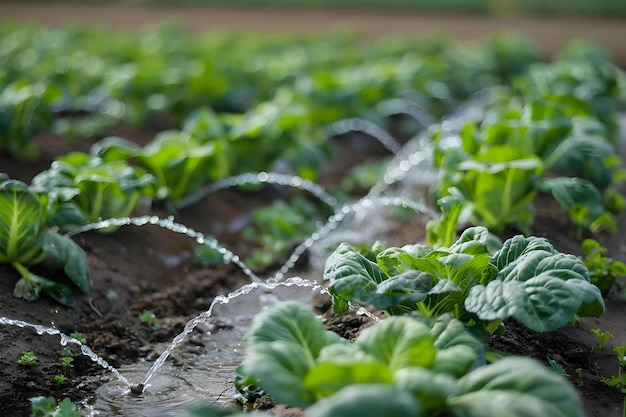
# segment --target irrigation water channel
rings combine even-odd
[[[272,277],[260,278],[237,256],[214,239],[174,221],[173,217],[163,218],[147,216],[110,219],[84,226],[69,232],[70,237],[87,231],[119,226],[138,226],[154,225],[189,237],[220,252],[225,262],[236,264],[251,282],[228,294],[217,296],[206,310],[188,322],[181,333],[172,340],[153,363],[143,361],[116,369],[109,365],[105,358],[99,357],[89,347],[51,327],[0,317],[0,324],[34,329],[38,334],[59,335],[61,345],[79,344],[81,352],[110,372],[112,379],[102,384],[93,395],[82,403],[84,416],[112,416],[155,417],[179,415],[185,407],[201,400],[219,403],[233,398],[236,394],[232,385],[235,369],[243,361],[245,348],[242,338],[249,327],[253,317],[265,308],[285,300],[295,300],[311,304],[315,294],[327,292],[320,281],[326,253],[324,249],[329,240],[359,242],[374,237],[385,225],[376,212],[376,222],[364,220],[371,212],[393,206],[403,206],[429,218],[437,217],[437,213],[422,203],[416,202],[415,187],[431,183],[435,177],[430,165],[430,144],[424,129],[402,147],[386,132],[376,125],[361,119],[351,119],[334,125],[336,134],[352,131],[359,131],[374,137],[395,155],[381,180],[362,199],[336,208],[325,224],[321,224],[316,231],[297,246],[287,261]],[[327,205],[334,206],[337,202],[318,185],[294,176],[264,172],[255,174],[246,174],[218,181],[205,189],[202,194],[206,195],[219,189],[241,185],[271,183],[298,188],[309,192]],[[450,133],[449,146],[459,146],[456,133],[460,121],[481,119],[485,106],[485,94],[479,94],[440,123]],[[167,358],[174,349],[188,339],[188,335],[198,328],[206,351],[196,358],[194,367],[178,367],[168,363]],[[285,277],[306,251],[310,251],[310,267],[305,277]],[[433,122],[427,114],[401,102],[395,109],[412,116],[425,128]],[[364,309],[354,306],[358,314],[368,314]],[[392,195],[384,195],[394,187]],[[232,326],[218,326],[230,322]],[[366,223],[377,227],[364,227]]]

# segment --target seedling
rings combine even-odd
[[[622,346],[618,346],[613,349],[617,356],[619,364],[618,368],[618,372],[617,376],[605,377],[601,378],[602,382],[608,386],[618,390],[624,394],[626,394],[626,345]]]
[[[138,315],[138,319],[143,323],[147,324],[154,329],[158,329],[160,327],[156,321],[156,317],[154,313],[152,311],[148,310],[143,310],[143,312],[142,313]]]
[[[54,378],[54,380],[57,385],[61,385],[65,383],[67,381],[67,377],[63,375],[55,375]]]
[[[85,337],[82,333],[78,332],[74,332],[70,333],[70,337],[71,337],[77,340],[82,344],[86,344],[87,342],[87,341]]]
[[[24,351],[21,356],[18,360],[17,363],[21,365],[28,366],[33,366],[37,364],[37,357],[33,352],[29,351]]]
[[[68,370],[73,367],[73,363],[74,359],[72,356],[65,356],[61,358],[61,363],[63,367],[65,373],[67,373]]]
[[[594,334],[596,337],[598,343],[598,347],[601,349],[605,342],[613,338],[614,336],[613,334],[607,331],[602,331],[599,329],[591,329],[590,332]]]

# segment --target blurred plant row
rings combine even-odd
[[[20,252],[17,247],[57,249],[44,232],[67,229],[104,219],[131,215],[143,203],[160,202],[174,212],[199,197],[205,185],[239,173],[271,171],[278,166],[307,180],[317,181],[323,166],[334,157],[328,139],[337,133],[334,122],[359,117],[384,131],[398,127],[391,116],[417,114],[406,137],[425,132],[433,143],[433,164],[440,174],[430,193],[443,217],[428,226],[431,243],[451,245],[457,225],[470,222],[499,233],[509,226],[528,234],[534,220],[532,205],[539,194],[552,195],[580,230],[612,230],[625,201],[617,188],[625,176],[616,151],[619,139],[617,114],[626,104],[626,77],[601,47],[577,41],[565,47],[553,63],[542,63],[537,48],[525,37],[501,34],[477,43],[460,43],[441,35],[420,39],[398,38],[367,42],[349,34],[319,36],[217,33],[191,34],[176,26],[166,26],[143,33],[114,32],[82,27],[51,30],[9,23],[0,25],[0,151],[27,160],[38,155],[31,139],[39,133],[62,135],[71,141],[86,137],[101,138],[88,153],[74,152],[57,158],[28,185],[6,178],[0,186],[0,226],[7,232],[0,242],[1,262],[13,263],[30,284],[16,294],[36,299],[42,287],[62,301],[70,291],[48,284],[36,285],[24,266],[42,261],[42,251]],[[295,228],[286,219],[316,218],[303,202],[290,215],[282,208],[280,219],[260,213],[256,216],[269,235],[259,239],[267,248],[285,246],[275,238],[283,232],[286,240],[298,239]],[[458,124],[424,122],[441,120],[478,92],[487,90],[481,117]],[[132,138],[107,137],[111,127],[123,124],[162,131],[142,147]],[[86,291],[87,280],[83,271],[73,281]],[[59,264],[77,258],[59,254]],[[311,233],[312,227],[301,227],[302,234]]]

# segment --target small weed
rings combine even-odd
[[[622,346],[618,346],[613,349],[617,356],[619,362],[618,373],[616,376],[604,377],[601,378],[601,381],[605,384],[610,387],[618,390],[624,394],[626,394],[626,345]]]
[[[569,376],[566,372],[562,365],[561,365],[553,359],[548,356],[547,355],[547,360],[549,365],[550,365],[551,370],[560,375],[564,377],[569,378]]]
[[[143,323],[147,324],[154,329],[158,329],[160,327],[156,321],[156,317],[154,313],[152,311],[148,310],[143,310],[143,312],[142,313],[138,315],[138,319]]]
[[[583,369],[581,368],[577,368],[576,371],[575,371],[578,377],[577,386],[581,388],[584,386],[584,383],[582,375],[583,371]]]
[[[68,378],[66,376],[62,375],[55,375],[54,378],[54,380],[57,385],[61,385],[65,383],[66,382]]]
[[[63,367],[65,372],[67,373],[68,369],[72,368],[74,359],[72,356],[65,356],[61,358],[61,363]]]
[[[29,366],[33,366],[37,364],[37,357],[33,352],[29,351],[24,351],[21,356],[18,360],[17,363],[20,365]]]
[[[112,301],[118,298],[118,296],[117,292],[111,289],[109,289],[106,294],[106,298],[110,301]]]
[[[613,334],[607,331],[602,331],[599,329],[591,329],[590,332],[593,333],[596,337],[598,344],[598,348],[602,348],[605,342],[613,338],[614,336]]]
[[[37,417],[81,417],[76,405],[68,398],[66,398],[57,405],[56,400],[52,397],[41,397],[30,398],[32,406],[31,408],[32,416]]]
[[[33,381],[29,381],[26,385],[27,388],[32,389],[36,387],[36,383]]]
[[[623,298],[626,294],[626,288],[617,279],[617,277],[626,275],[626,264],[609,257],[603,256],[607,249],[601,246],[598,242],[592,239],[587,239],[583,241],[582,248],[584,252],[583,262],[589,271],[590,278],[591,282],[597,286],[605,296],[612,287],[616,287]]]
[[[74,332],[70,334],[70,338],[71,337],[77,340],[82,344],[86,344],[87,342],[87,341],[85,337],[82,333],[78,332]]]

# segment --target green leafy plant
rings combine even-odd
[[[62,268],[66,276],[83,292],[87,292],[89,288],[88,269],[86,255],[82,249],[68,237],[47,228],[48,198],[46,194],[38,195],[29,189],[23,182],[15,180],[4,180],[0,185],[0,263],[9,263],[20,273],[21,278],[16,284],[13,292],[16,297],[34,301],[44,292],[63,305],[73,306],[74,300],[71,289],[66,285],[40,276],[30,272],[27,266],[41,263],[47,256],[52,268]]]
[[[590,329],[590,332],[596,336],[597,344],[598,342],[598,347],[601,348],[606,342],[614,337],[615,336],[611,333],[607,331],[603,331],[599,329]]]
[[[28,366],[33,366],[37,364],[37,357],[33,352],[29,351],[24,351],[18,360],[17,363],[21,365]]]
[[[626,346],[617,346],[613,348],[617,356],[618,362],[618,374],[608,377],[602,377],[602,382],[611,387],[617,389],[624,394],[626,394]]]
[[[72,204],[79,213],[70,220],[66,218],[58,221],[59,226],[68,226],[67,222],[73,221],[80,225],[86,223],[93,223],[104,219],[129,216],[136,209],[142,198],[150,198],[154,196],[155,178],[140,168],[130,166],[126,161],[116,161],[106,162],[99,158],[80,152],[73,152],[56,159],[48,170],[42,172],[33,178],[31,186],[36,190],[48,193],[58,206]],[[99,229],[111,232],[117,228]]]
[[[245,260],[252,267],[265,267],[276,263],[281,257],[285,257],[290,249],[316,230],[317,223],[322,220],[318,209],[313,202],[303,197],[295,196],[288,201],[282,200],[275,200],[271,205],[257,209],[253,215],[253,224],[243,230],[243,237],[248,240],[261,245],[261,249],[254,251],[252,255]]]
[[[0,153],[5,151],[10,154],[21,157],[35,157],[36,151],[31,142],[33,135],[52,126],[53,116],[49,105],[61,98],[61,91],[60,86],[45,82],[32,83],[24,79],[20,79],[6,84],[0,83]]]
[[[553,330],[571,321],[575,315],[598,317],[604,312],[604,302],[598,288],[590,283],[588,272],[579,258],[557,252],[546,239],[519,235],[501,243],[483,227],[471,227],[463,232],[459,239],[449,247],[431,248],[425,245],[409,245],[402,248],[376,249],[368,258],[347,244],[341,244],[327,260],[324,276],[329,282],[329,291],[333,298],[333,309],[339,313],[345,312],[350,302],[373,306],[390,314],[395,315],[417,310],[429,316],[437,316],[449,312],[468,325],[477,326],[492,334],[505,318],[514,317],[533,330],[540,331]]]
[[[622,297],[626,298],[626,287],[616,279],[620,276],[626,276],[626,264],[610,257],[605,256],[606,248],[602,246],[594,239],[585,239],[582,244],[582,248],[584,253],[583,262],[589,271],[590,278],[591,282],[601,290],[602,294],[606,296],[609,290],[614,287],[618,289]]]
[[[505,407],[511,416],[526,416],[529,409],[543,416],[582,416],[581,401],[567,381],[531,359],[519,357],[508,357],[489,365],[484,365],[483,351],[484,345],[459,322],[448,315],[433,320],[415,317],[391,317],[365,330],[351,343],[326,330],[320,319],[305,307],[294,302],[287,302],[276,306],[256,316],[250,330],[245,337],[248,342],[246,358],[239,370],[239,384],[256,384],[280,403],[305,408],[306,417],[359,415],[364,417],[388,415],[427,416],[437,415],[466,416],[499,416]]]
[[[35,417],[81,417],[77,407],[69,398],[66,398],[57,405],[56,400],[52,397],[42,397],[35,397],[30,399],[32,405],[31,408],[32,415]]]
[[[152,311],[148,310],[143,310],[138,316],[139,321],[147,324],[154,329],[158,329],[160,327],[158,323],[156,321],[156,317],[154,313]]]
[[[62,385],[66,382],[68,378],[64,375],[54,375],[54,380],[57,385]]]
[[[225,146],[222,141],[212,140],[203,141],[186,130],[170,130],[158,133],[153,140],[145,146],[141,147],[131,142],[118,138],[107,138],[94,147],[93,151],[109,163],[124,161],[135,158],[142,167],[157,179],[158,189],[155,197],[160,200],[166,200],[175,208],[180,208],[182,203],[191,196],[200,192],[200,185],[212,179],[224,177],[228,169],[223,159],[225,155]]]

